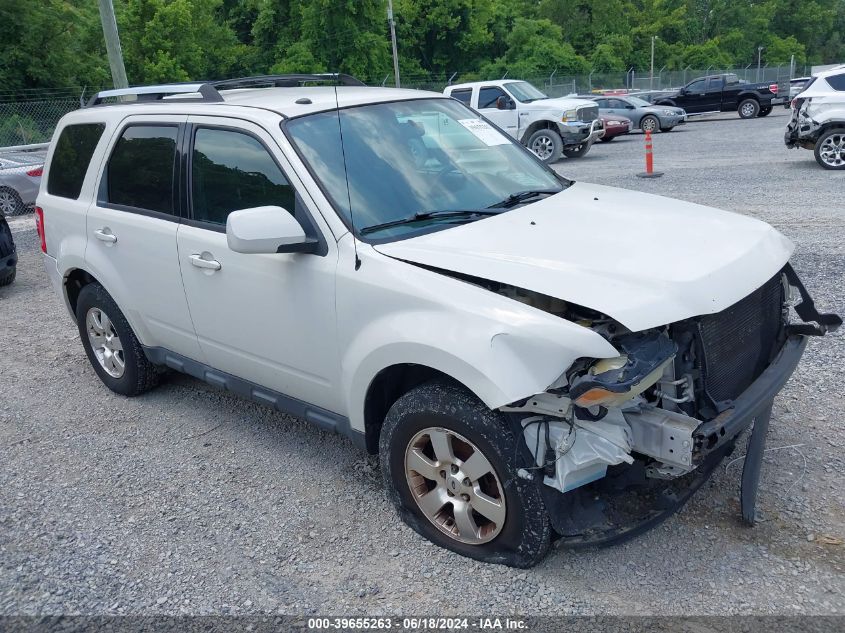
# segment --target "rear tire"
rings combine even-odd
[[[7,187],[0,188],[0,214],[9,217],[20,214],[24,208],[21,198],[16,191]]]
[[[745,99],[738,105],[738,113],[741,119],[752,119],[757,117],[760,110],[759,103],[754,99]]]
[[[770,106],[768,107],[761,108],[758,114],[758,117],[763,117],[767,116],[772,112],[773,108],[773,107]]]
[[[674,128],[674,126],[671,126],[667,127],[661,127],[660,130],[662,133],[666,133],[671,132]]]
[[[814,154],[817,161],[823,168],[830,170],[841,170],[845,169],[845,128],[831,130],[824,133],[817,141],[814,148]]]
[[[402,520],[418,533],[437,545],[476,560],[524,568],[533,566],[543,558],[550,544],[551,527],[537,482],[520,479],[515,455],[518,441],[502,415],[487,408],[477,397],[458,385],[436,381],[416,387],[398,399],[386,415],[379,442],[380,461],[384,484]]]
[[[79,294],[76,309],[76,318],[84,349],[95,371],[105,385],[114,392],[127,396],[140,395],[158,384],[159,373],[156,368],[146,357],[142,347],[122,312],[107,291],[96,282],[83,287]]]
[[[563,144],[559,134],[555,131],[550,129],[542,129],[533,133],[530,137],[527,144],[528,149],[537,156],[540,160],[546,164],[550,164],[555,162],[560,159],[562,147]]]

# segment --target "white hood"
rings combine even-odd
[[[564,111],[577,108],[583,106],[591,106],[598,107],[594,101],[587,99],[572,97],[561,97],[555,98],[542,99],[519,105],[521,109],[548,110],[559,110]]]
[[[559,194],[499,215],[405,240],[374,246],[379,252],[398,259],[492,280],[555,297],[605,313],[635,332],[699,315],[719,312],[744,297],[767,281],[788,261],[794,247],[791,242],[766,223],[748,217],[682,201],[610,187],[576,183]]]

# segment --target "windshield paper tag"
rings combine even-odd
[[[488,146],[502,145],[509,143],[508,139],[498,131],[486,122],[477,118],[469,119],[458,120],[459,123],[467,129]]]

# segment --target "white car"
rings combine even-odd
[[[595,141],[602,137],[604,132],[597,105],[592,100],[573,97],[550,98],[528,82],[511,80],[493,80],[452,85],[445,87],[444,93],[473,108],[528,148],[545,163],[554,163],[563,155],[569,158],[579,158],[587,154]]]
[[[845,170],[845,64],[820,73],[811,78],[804,89],[792,102],[792,114],[785,133],[785,144],[790,148],[801,148],[813,150],[816,160],[823,168],[833,170]]]
[[[842,322],[834,315],[819,315],[788,262],[794,246],[774,229],[755,219],[660,197],[565,180],[464,105],[441,94],[350,85],[301,87],[298,82],[326,81],[326,76],[292,76],[108,91],[61,119],[50,146],[36,215],[47,272],[78,327],[87,357],[107,388],[131,397],[154,387],[167,367],[305,419],[379,456],[386,486],[403,519],[424,537],[466,556],[520,567],[540,561],[554,536],[573,543],[602,542],[633,534],[669,515],[700,485],[755,419],[756,446],[747,461],[742,506],[752,510],[771,401],[796,367],[809,335],[824,334]],[[800,321],[786,319],[793,293]]]

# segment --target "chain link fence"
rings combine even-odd
[[[809,76],[809,67],[794,68],[786,65],[758,67],[754,65],[738,68],[720,68],[714,67],[668,71],[664,68],[656,69],[653,74],[632,69],[626,72],[606,73],[594,72],[576,75],[564,75],[554,72],[544,76],[522,77],[506,73],[502,76],[482,76],[476,73],[462,75],[458,73],[405,76],[401,78],[403,87],[440,92],[448,85],[465,81],[501,79],[526,79],[553,98],[573,94],[586,94],[605,90],[660,91],[677,88],[700,76],[723,73],[734,73],[742,80],[753,82],[777,81],[798,76]],[[48,142],[57,123],[63,115],[77,108],[92,94],[93,90],[78,87],[49,90],[23,90],[12,92],[0,92],[0,148]],[[388,74],[381,80],[369,81],[370,85],[393,86],[393,74]]]

